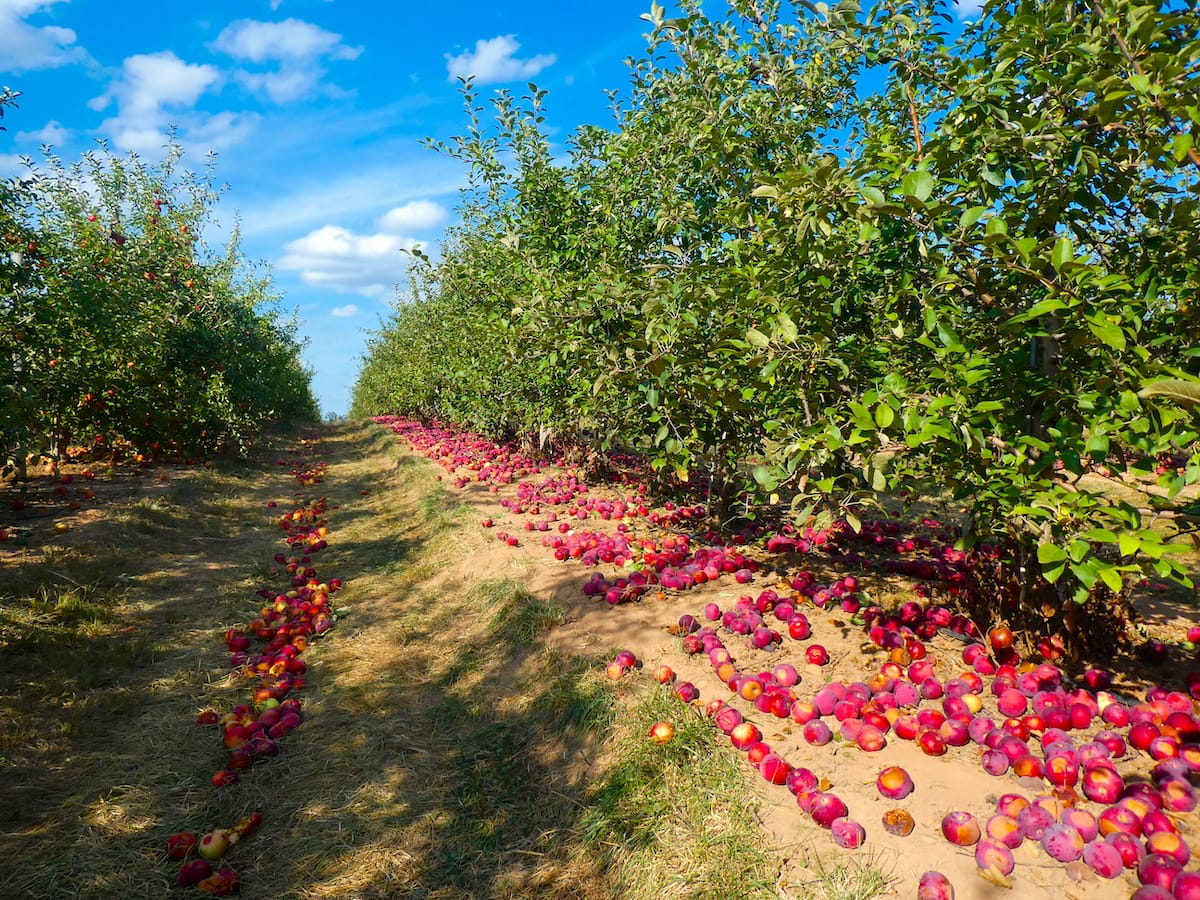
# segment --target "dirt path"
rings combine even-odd
[[[165,897],[179,867],[162,856],[169,834],[230,826],[253,809],[263,812],[263,827],[228,854],[247,897],[910,897],[920,872],[937,867],[953,879],[960,897],[1128,897],[1132,879],[1074,881],[1039,849],[1018,847],[1011,893],[978,877],[972,853],[947,845],[938,824],[952,807],[986,818],[1001,792],[1038,793],[1045,784],[982,775],[973,744],[933,759],[901,739],[870,755],[842,742],[811,747],[796,726],[734,700],[703,657],[686,655],[668,626],[712,600],[723,608],[776,583],[762,574],[744,588],[725,579],[686,594],[612,608],[579,592],[586,568],[553,559],[534,537],[511,549],[478,523],[487,516],[517,534],[522,521],[499,506],[516,489],[456,488],[434,478],[445,472],[376,426],[326,429],[315,446],[284,438],[248,464],[96,477],[96,498],[73,511],[52,493],[3,524],[20,538],[0,545],[0,847],[0,897]],[[304,725],[280,740],[280,756],[256,764],[226,789],[209,784],[228,756],[215,731],[191,724],[201,709],[227,711],[248,698],[249,682],[231,672],[222,634],[256,616],[259,588],[279,590],[286,577],[273,557],[286,549],[274,517],[317,495],[328,498],[328,547],[312,558],[321,579],[341,578],[336,628],[305,650]],[[764,738],[788,761],[816,772],[868,831],[861,851],[839,851],[784,788],[766,784],[707,722],[648,677],[662,663],[699,687],[701,700],[726,699],[763,726]],[[769,654],[729,641],[740,668],[750,672],[792,660],[803,677],[795,692],[805,700],[827,681],[862,682],[878,671],[882,656],[845,617],[812,611],[814,637],[831,652],[829,666],[807,666],[796,643]],[[887,764],[904,766],[918,786],[900,805],[880,799],[873,779]],[[634,651],[644,666],[616,683],[605,679],[602,666],[620,647]],[[909,837],[889,837],[878,825],[885,808],[907,807],[917,824]],[[939,637],[931,644],[943,681],[961,669],[960,646]],[[681,738],[664,749],[647,747],[646,726],[658,717],[676,722]],[[309,457],[328,462],[323,483],[299,488],[289,471]],[[1191,813],[1177,818],[1187,839],[1200,839]]]

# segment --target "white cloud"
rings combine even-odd
[[[118,103],[122,117],[131,118],[152,118],[160,115],[165,106],[192,106],[205,91],[219,82],[221,74],[211,65],[186,63],[169,50],[150,54],[138,54],[124,59],[122,74],[106,93],[88,102],[93,109],[103,110],[115,99]]]
[[[427,200],[415,200],[391,209],[380,218],[378,223],[381,230],[390,233],[398,233],[424,231],[436,227],[446,220],[448,214],[445,208],[435,202]]]
[[[223,149],[247,137],[257,124],[257,116],[225,112],[215,115],[197,112],[193,108],[204,94],[220,85],[221,75],[217,68],[211,65],[186,63],[169,50],[155,53],[134,55],[125,59],[121,73],[105,93],[89,101],[88,106],[97,111],[106,109],[115,102],[118,113],[101,124],[100,130],[109,135],[117,148],[149,154],[156,153],[166,143],[169,126],[177,126],[180,141],[201,152]]]
[[[56,67],[89,59],[86,51],[76,45],[77,34],[71,29],[52,25],[36,26],[24,21],[27,17],[47,9],[63,0],[0,0],[0,64],[6,72],[21,72],[36,69]]]
[[[418,242],[410,238],[388,234],[358,234],[340,226],[326,225],[284,245],[285,254],[278,262],[279,269],[298,272],[302,281],[308,285],[341,293],[355,293],[374,298],[387,296],[394,285],[404,279],[407,262],[401,251],[415,247]]]
[[[552,54],[540,54],[527,59],[518,59],[514,54],[521,48],[514,35],[502,35],[494,38],[476,41],[475,50],[457,55],[445,54],[447,61],[448,81],[453,82],[462,77],[473,76],[478,85],[527,79],[532,77],[555,62],[557,57]]]
[[[297,100],[311,94],[327,71],[319,64],[321,60],[354,60],[362,53],[362,47],[350,47],[342,43],[340,35],[294,18],[279,22],[238,20],[225,27],[212,46],[237,60],[257,64],[278,63],[278,69],[264,72],[239,71],[236,76],[249,90],[264,93],[275,103],[281,104]]]
[[[327,56],[334,59],[355,59],[361,52],[361,48],[352,48],[341,44],[341,36],[295,18],[276,23],[250,20],[238,20],[226,27],[217,38],[216,48],[235,58],[255,62],[290,60],[303,61],[316,57]]]
[[[954,0],[957,16],[961,19],[973,18],[979,14],[985,1],[983,0]]]
[[[40,145],[46,144],[60,146],[70,139],[71,132],[54,119],[37,131],[21,131],[16,133],[15,138],[18,142],[30,143]]]
[[[347,304],[347,305],[336,307],[330,310],[330,315],[336,318],[351,318],[357,316],[359,312],[359,308],[354,304]]]

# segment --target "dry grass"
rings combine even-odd
[[[205,820],[213,806],[235,807],[230,798],[212,799],[208,780],[219,759],[209,734],[190,725],[199,707],[227,704],[239,686],[230,681],[218,634],[226,625],[245,619],[261,560],[270,558],[277,536],[266,524],[265,502],[280,495],[281,480],[256,476],[243,465],[221,472],[177,471],[152,482],[154,496],[146,496],[147,478],[104,483],[105,516],[89,519],[61,535],[46,532],[0,555],[0,793],[0,896],[149,896],[165,892],[170,874],[158,861],[161,838],[188,823]]]

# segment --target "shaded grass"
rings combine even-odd
[[[164,896],[171,876],[158,865],[157,827],[175,831],[204,804],[199,793],[216,767],[203,736],[191,724],[197,710],[229,697],[228,664],[218,638],[224,624],[245,619],[256,579],[247,561],[261,558],[277,539],[264,515],[266,499],[274,497],[279,479],[264,456],[253,463],[206,471],[167,468],[97,481],[102,513],[77,523],[64,535],[44,533],[0,562],[0,795],[0,896]]]

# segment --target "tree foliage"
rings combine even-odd
[[[948,4],[926,0],[881,0],[873,5],[737,0],[719,21],[688,0],[673,19],[655,4],[646,55],[633,61],[630,90],[615,101],[613,128],[585,127],[573,134],[566,159],[556,157],[543,128],[543,91],[497,97],[489,124],[468,82],[469,130],[438,148],[464,161],[472,177],[439,263],[420,267],[421,288],[373,338],[355,397],[355,413],[402,412],[444,417],[490,433],[530,433],[638,450],[655,469],[712,476],[727,499],[742,489],[794,497],[792,512],[803,522],[856,521],[862,508],[899,489],[945,488],[968,510],[962,544],[1000,546],[1005,571],[975,586],[978,599],[1007,615],[1032,614],[1072,627],[1077,603],[1121,608],[1130,583],[1148,573],[1187,580],[1167,534],[1190,530],[1196,512],[1179,498],[1200,476],[1194,400],[1198,355],[1200,58],[1196,0],[1070,0],[989,2],[967,27],[955,27]],[[1147,485],[1161,456],[1186,458],[1133,501],[1106,488],[1101,473]]]
[[[29,177],[3,185],[0,225],[0,349],[4,426],[0,449],[12,465],[38,452],[62,456],[68,448],[162,456],[242,449],[269,421],[317,415],[307,373],[300,364],[295,322],[282,316],[268,277],[246,262],[235,238],[220,252],[209,250],[202,237],[220,193],[212,184],[212,168],[199,175],[181,169],[182,150],[172,143],[160,164],[150,165],[133,156],[121,157],[101,147],[69,166],[48,152],[44,166],[31,166]]]

